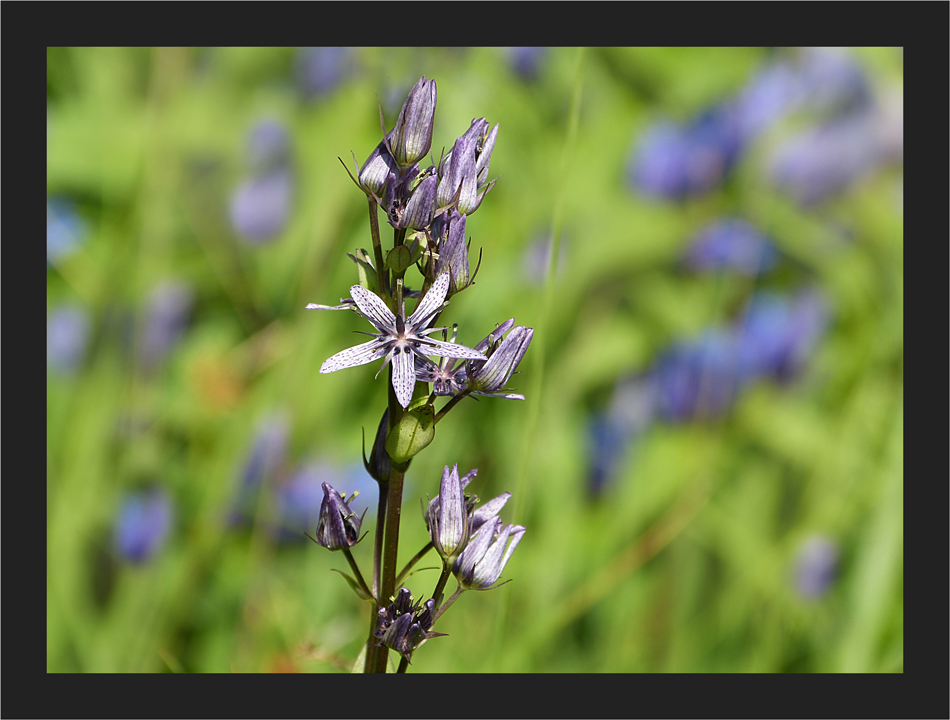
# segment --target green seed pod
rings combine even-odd
[[[403,273],[413,264],[412,251],[405,245],[397,245],[388,254],[386,260],[386,264],[394,273],[399,274]]]
[[[394,463],[402,464],[407,462],[432,442],[435,434],[434,411],[433,406],[427,404],[409,411],[389,434],[386,443],[386,449]]]

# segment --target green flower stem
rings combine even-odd
[[[382,554],[383,532],[388,504],[389,486],[388,482],[379,482],[379,491],[376,529],[374,541],[374,558],[373,563],[372,594],[378,603],[379,597],[380,583],[382,563]]]
[[[434,547],[430,541],[410,560],[396,578],[395,585],[400,585],[413,566],[430,550]]]
[[[433,616],[433,625],[441,616],[457,599],[466,590],[459,584],[456,590],[448,600],[437,609]]]
[[[372,646],[376,639],[374,634],[379,605],[383,548],[384,530],[389,492],[389,482],[380,482],[375,535],[374,542],[374,553],[372,587],[372,594],[375,600],[371,604],[369,633],[368,637],[366,658],[364,668],[365,673],[375,672],[376,658],[378,648]]]
[[[372,594],[366,584],[357,564],[352,556],[350,549],[345,546],[342,550],[361,589],[368,595]]]
[[[404,657],[402,657],[396,673],[405,673],[408,667],[409,661]]]
[[[377,211],[377,206],[375,201],[372,196],[367,195],[370,223],[377,277],[378,288],[384,300],[390,293],[386,276],[386,271],[382,253]]]
[[[436,586],[431,596],[436,600],[437,606],[440,603],[441,597],[448,579],[451,574],[451,567],[443,560],[443,570]]]
[[[363,673],[370,673],[375,672],[378,647],[374,646],[376,639],[374,634],[378,612],[378,604],[374,601],[370,603],[371,607],[369,629]]]
[[[383,532],[382,550],[383,556],[380,590],[376,597],[379,604],[384,604],[395,595],[395,586],[399,531],[404,475],[407,464],[399,466],[393,462],[390,472],[385,522],[384,529],[377,528],[377,533]],[[389,411],[389,431],[402,420],[405,411],[396,398],[392,385],[392,368],[390,365],[388,389]],[[388,648],[377,648],[373,672],[385,673],[387,668]]]

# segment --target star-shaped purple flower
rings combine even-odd
[[[429,323],[442,308],[449,285],[449,274],[441,274],[410,316],[406,320],[404,306],[396,316],[377,295],[359,285],[351,286],[352,301],[339,306],[307,305],[307,309],[354,309],[377,329],[379,333],[364,333],[374,336],[373,340],[347,349],[327,359],[320,368],[320,373],[329,373],[345,368],[362,365],[384,357],[383,368],[391,361],[393,365],[392,382],[396,397],[402,407],[409,407],[415,383],[414,356],[422,358],[428,355],[474,360],[487,360],[483,353],[461,345],[432,339],[427,335],[443,328],[428,328]]]

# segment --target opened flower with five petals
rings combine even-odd
[[[369,321],[379,332],[367,334],[374,336],[373,340],[347,349],[327,359],[320,368],[320,373],[329,373],[345,368],[359,366],[385,357],[382,368],[392,361],[392,382],[396,397],[402,407],[408,407],[412,397],[415,381],[414,356],[424,358],[428,355],[483,361],[487,359],[483,353],[461,345],[432,339],[427,335],[443,328],[427,328],[443,306],[450,280],[448,274],[441,274],[418,304],[414,312],[406,320],[404,306],[396,316],[377,295],[359,285],[351,286],[352,301],[339,306],[307,305],[307,309],[352,309]]]

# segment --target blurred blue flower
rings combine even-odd
[[[780,380],[788,380],[798,374],[827,326],[829,310],[823,295],[814,290],[807,290],[791,298],[765,293],[757,293],[750,301],[745,318],[735,326],[735,338],[738,349],[737,353],[738,375],[745,382],[761,377],[770,377]]]
[[[285,125],[279,121],[271,119],[259,121],[249,132],[247,142],[247,153],[248,163],[252,174],[259,175],[279,167],[285,166],[290,160],[291,141],[289,133]]]
[[[772,269],[777,261],[778,255],[775,246],[753,226],[749,223],[738,219],[724,219],[707,226],[696,236],[687,251],[684,260],[687,267],[694,270],[730,269],[751,276],[756,276]]]
[[[47,362],[50,369],[65,374],[73,374],[78,370],[84,360],[91,329],[91,319],[89,313],[81,306],[71,305],[57,308],[49,314],[47,324]]]
[[[831,539],[820,534],[809,538],[801,545],[797,553],[794,566],[794,582],[796,589],[801,596],[808,599],[816,599],[824,595],[830,588],[837,578],[840,556],[837,544]]]
[[[866,74],[847,49],[828,47],[806,47],[801,49],[798,68],[804,94],[804,101],[811,110],[829,115],[849,112],[868,105],[871,100],[871,88]]]
[[[350,47],[300,47],[297,52],[295,72],[297,83],[301,93],[306,99],[311,100],[329,94],[347,75],[350,62]]]
[[[293,175],[289,169],[283,168],[258,177],[249,178],[240,185],[233,195],[230,207],[230,215],[232,226],[247,241],[258,244],[271,240],[282,232],[288,221],[291,209],[294,188]]]
[[[882,157],[878,118],[874,113],[862,112],[837,118],[822,126],[806,130],[788,139],[774,151],[769,163],[769,175],[773,183],[788,193],[803,205],[814,204],[846,188],[870,172]]]
[[[616,474],[620,462],[627,452],[630,445],[652,422],[656,412],[657,400],[656,384],[651,376],[633,376],[620,380],[615,387],[610,403],[606,410],[593,416],[588,424],[588,435],[591,473],[588,478],[588,488],[594,496],[601,492]]]
[[[55,197],[47,199],[47,259],[49,264],[64,258],[73,253],[83,240],[87,232],[87,225],[78,214],[74,203],[69,199],[61,197]]]
[[[186,329],[195,297],[195,293],[191,286],[180,280],[165,280],[154,288],[148,300],[140,340],[138,360],[145,369],[154,369],[173,350]]]
[[[263,484],[266,477],[280,468],[286,459],[290,427],[288,416],[283,412],[275,412],[265,417],[258,425],[249,455],[241,473],[241,487],[258,488]]]
[[[304,539],[303,531],[312,532],[318,523],[324,495],[322,483],[329,483],[349,500],[354,492],[359,491],[359,496],[346,504],[359,516],[368,508],[375,509],[379,485],[366,472],[361,463],[342,469],[318,460],[302,466],[285,482],[276,487],[277,510],[279,515],[279,536],[281,540],[295,541]]]
[[[590,468],[588,480],[588,489],[594,495],[599,494],[616,474],[617,468],[626,450],[629,438],[620,426],[611,422],[607,414],[597,414],[588,421],[588,442],[590,458]]]
[[[753,138],[769,128],[788,114],[801,106],[806,96],[806,86],[800,72],[786,61],[767,65],[756,74],[739,94],[736,100],[736,104],[741,132],[744,137]]]
[[[232,196],[230,206],[230,218],[232,226],[239,235],[249,242],[257,244],[270,240],[281,233],[287,224],[292,208],[295,182],[291,164],[292,152],[290,134],[282,123],[269,119],[258,122],[250,131],[248,137],[247,157],[250,174],[239,186]]]
[[[738,158],[743,145],[739,113],[733,105],[724,104],[708,109],[688,124],[680,125],[669,122],[660,122],[648,129],[639,139],[628,163],[627,177],[632,186],[648,195],[670,199],[679,199],[707,192],[719,185]]]
[[[507,52],[508,64],[514,73],[525,82],[532,82],[538,79],[541,67],[548,53],[548,47],[508,47]]]
[[[122,502],[116,519],[115,532],[116,548],[120,557],[134,563],[143,563],[150,559],[163,547],[171,527],[173,512],[172,503],[167,493],[161,487],[155,487],[129,494]]]
[[[277,474],[286,462],[290,427],[288,415],[283,412],[275,412],[263,418],[258,424],[250,451],[240,473],[240,481],[229,520],[233,525],[249,521],[254,513],[260,488],[264,485],[266,479]]]
[[[731,332],[721,329],[709,329],[695,340],[676,344],[659,359],[653,368],[652,375],[656,384],[658,413],[664,418],[671,421],[680,421],[701,417],[714,417],[730,410],[739,388],[739,380],[736,363],[737,350]]]

